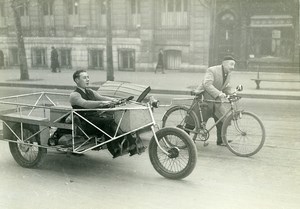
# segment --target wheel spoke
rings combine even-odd
[[[175,106],[170,109],[167,112],[164,116],[163,119],[162,127],[177,127],[183,130],[190,135],[190,137],[195,141],[199,133],[199,128],[198,121],[197,117],[194,112],[190,111],[187,107],[183,106]],[[193,124],[194,125],[189,125],[187,124],[187,120],[189,124]],[[188,115],[189,119],[187,119]]]
[[[182,170],[187,164],[189,160],[188,151],[187,151],[183,149],[179,149],[179,153],[177,157],[175,158],[171,158],[167,155],[163,153],[162,152],[159,148],[157,151],[158,152],[159,160],[164,167],[168,170],[172,172],[177,172]],[[178,138],[178,136],[176,139],[176,136],[172,136],[168,135],[168,142],[166,142],[172,146],[169,149],[171,148],[184,146],[186,147],[185,143]],[[164,144],[164,142],[160,145],[165,146]]]
[[[238,117],[230,123],[234,123],[234,126],[227,124],[224,125],[226,129],[226,135],[225,137],[227,142],[230,140],[231,141],[228,145],[229,150],[236,154],[240,156],[250,156],[256,153],[260,150],[263,145],[265,138],[265,131],[263,126],[261,122],[258,117],[252,114],[253,113],[243,112],[242,117]]]
[[[25,141],[21,141],[16,137],[13,139],[17,142],[10,142],[9,144],[11,153],[18,164],[24,167],[29,167],[27,168],[39,166],[38,165],[42,162],[42,159],[46,153],[46,149],[38,147],[39,143],[38,134],[34,134],[35,130],[30,127],[24,126],[23,129],[23,139],[26,139],[26,143]],[[21,133],[20,126],[16,126],[15,125],[14,130],[16,130],[16,134],[21,137]]]

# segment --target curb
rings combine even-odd
[[[74,86],[66,85],[58,85],[40,84],[20,83],[6,83],[0,82],[0,87],[13,87],[32,88],[36,88],[53,89],[70,90],[74,90]],[[290,95],[278,95],[258,94],[244,93],[240,93],[240,95],[244,98],[248,98],[267,99],[288,100],[300,100],[300,96]],[[151,89],[151,93],[154,94],[159,94],[180,95],[190,95],[190,91],[188,90],[176,90],[156,89]],[[90,88],[96,90],[100,87],[98,86],[90,86]]]

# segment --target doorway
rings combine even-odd
[[[215,44],[214,63],[212,64],[219,64],[223,59],[226,55],[238,56],[238,52],[239,40],[240,35],[238,30],[237,27],[237,18],[235,14],[231,11],[227,10],[218,15],[216,26]]]
[[[165,53],[166,57],[165,55],[165,60],[164,60],[166,63],[165,68],[169,70],[177,70],[181,68],[181,51],[179,50],[166,50]]]

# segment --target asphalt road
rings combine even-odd
[[[235,156],[224,147],[215,146],[215,136],[213,131],[207,147],[203,147],[201,143],[197,144],[198,156],[198,162],[193,173],[185,179],[180,181],[171,181],[158,175],[150,163],[147,151],[143,155],[133,157],[125,156],[113,160],[107,151],[96,152],[90,152],[81,157],[69,156],[53,152],[48,153],[44,162],[39,169],[24,169],[16,164],[10,153],[6,142],[0,142],[0,208],[11,209],[31,209],[36,208],[45,209],[62,208],[66,209],[71,208],[131,209],[158,208],[231,208],[281,208],[294,209],[299,208],[300,202],[299,196],[300,192],[300,144],[299,140],[300,130],[300,101],[271,100],[255,99],[244,99],[238,104],[246,109],[256,113],[263,120],[266,130],[267,136],[265,145],[259,153],[249,158],[243,158]],[[37,90],[10,88],[0,88],[0,96],[32,92]],[[155,117],[158,123],[166,108],[155,109]],[[156,95],[164,103],[169,103],[169,97]]]

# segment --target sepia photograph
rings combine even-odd
[[[300,12],[300,0],[0,0],[0,209],[230,209],[298,209],[300,205]]]

